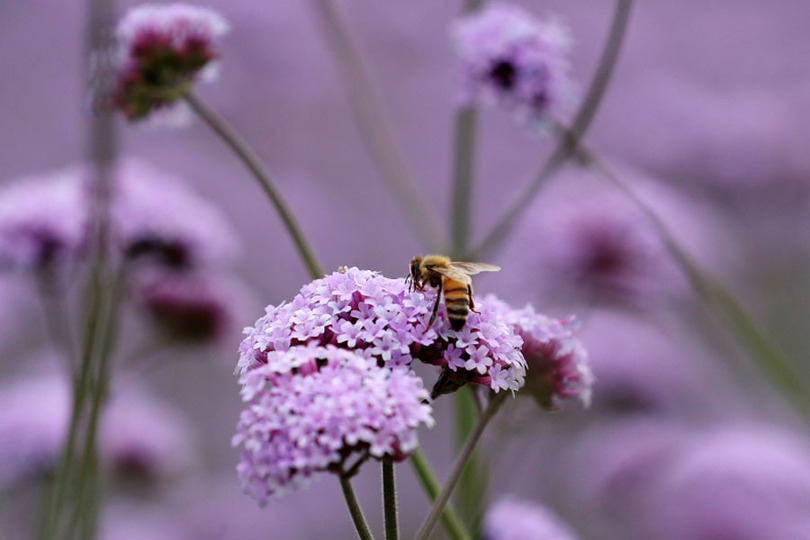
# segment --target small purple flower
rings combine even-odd
[[[208,343],[216,341],[221,338],[234,328],[237,307],[234,299],[238,297],[238,293],[224,277],[209,274],[169,271],[147,272],[138,277],[132,292],[138,305],[154,324],[156,330],[173,340],[185,343]]]
[[[115,104],[130,120],[140,120],[149,115],[153,110],[167,107],[187,93],[196,79],[212,80],[216,75],[216,60],[219,56],[216,40],[228,30],[228,24],[221,16],[211,10],[190,5],[177,3],[168,5],[146,4],[131,9],[119,23],[116,32],[118,43],[117,59],[119,70],[117,85],[114,98]]]
[[[237,470],[243,490],[264,505],[271,494],[278,496],[302,486],[321,473],[351,474],[367,458],[381,459],[387,457],[399,460],[406,458],[418,446],[416,430],[422,424],[433,427],[432,409],[428,403],[429,394],[418,377],[407,369],[390,369],[378,366],[376,361],[336,347],[312,345],[265,352],[265,363],[244,369],[240,379],[243,400],[247,405],[240,417],[232,445],[243,447]]]
[[[590,403],[592,386],[595,380],[589,365],[587,352],[575,334],[577,319],[553,319],[538,313],[530,306],[520,309],[514,309],[492,296],[486,296],[484,302],[493,305],[507,323],[513,327],[523,340],[522,353],[528,366],[525,391],[537,400],[539,405],[547,409],[558,409],[560,400],[577,398],[587,407]]]
[[[181,414],[169,405],[141,390],[130,390],[117,396],[104,411],[99,434],[99,453],[104,464],[115,474],[127,480],[135,479],[147,482],[170,479],[189,467],[195,455],[190,428]]]
[[[69,397],[68,386],[62,378],[49,372],[53,371],[53,366],[42,368],[41,372],[6,383],[0,389],[0,491],[12,488],[15,483],[29,480],[52,471],[61,452],[69,415]]]
[[[3,187],[0,191],[0,269],[49,269],[56,264],[73,262],[83,254],[86,242],[88,220],[87,209],[87,198],[82,180],[82,168],[73,167],[41,176],[22,179]]]
[[[477,13],[466,17],[457,22],[453,30],[456,46],[462,65],[462,103],[469,103],[480,98],[496,103],[513,112],[520,118],[534,124],[542,124],[556,119],[565,109],[566,98],[571,92],[567,54],[571,40],[567,29],[556,20],[540,21],[520,7],[503,3],[494,3]]]
[[[118,170],[115,199],[112,210],[116,236],[125,255],[131,259],[148,259],[157,261],[168,267],[181,268],[211,263],[230,262],[237,257],[240,247],[238,236],[222,212],[207,200],[195,193],[175,177],[136,159],[127,159],[122,162]]]
[[[479,312],[471,312],[464,327],[458,331],[451,329],[442,305],[434,325],[425,331],[435,297],[435,291],[410,292],[402,279],[387,279],[373,272],[352,268],[342,272],[337,272],[306,285],[290,303],[267,307],[265,316],[244,331],[247,336],[241,344],[238,368],[243,373],[250,368],[266,363],[269,352],[313,345],[348,348],[374,360],[381,366],[407,365],[416,360],[444,367],[443,386],[434,389],[434,396],[469,382],[485,385],[495,391],[506,390],[517,391],[523,384],[526,366],[520,351],[522,340],[486,302],[477,308]],[[491,375],[493,369],[498,375],[496,380]]]
[[[482,540],[574,540],[578,537],[562,520],[541,504],[511,498],[503,498],[491,506],[484,517]]]

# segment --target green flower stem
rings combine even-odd
[[[110,376],[110,364],[118,338],[121,314],[126,287],[126,275],[124,271],[119,271],[112,288],[112,292],[105,318],[106,324],[103,330],[103,334],[94,375],[91,381],[89,417],[84,440],[82,457],[77,481],[74,514],[69,531],[72,535],[73,527],[79,525],[82,538],[94,538],[99,509],[101,482],[96,445],[100,417],[108,392]]]
[[[486,409],[480,414],[476,425],[457,458],[449,475],[415,537],[415,540],[427,540],[440,516],[459,480],[462,472],[489,422],[497,412],[507,396],[508,392],[502,391],[492,397]]]
[[[411,456],[409,460],[413,468],[420,483],[432,501],[435,501],[440,492],[441,487],[434,473],[421,450],[417,449]],[[446,533],[453,540],[471,540],[471,537],[467,531],[461,519],[449,502],[442,510],[440,518]]]
[[[466,260],[470,233],[470,220],[473,192],[474,168],[474,161],[476,146],[477,110],[473,107],[464,107],[457,112],[455,126],[453,189],[451,235],[451,258],[458,260]]]
[[[597,67],[594,77],[591,82],[585,98],[577,113],[570,130],[575,140],[581,139],[586,133],[601,102],[615,67],[628,25],[633,0],[617,0],[616,8],[607,40]],[[472,257],[478,260],[488,257],[500,247],[533,201],[540,189],[560,168],[572,155],[573,150],[571,139],[561,138],[553,152],[530,184],[512,203],[478,247],[472,251]]]
[[[332,0],[312,0],[313,7],[319,13],[325,35],[330,44],[340,71],[355,121],[368,152],[381,177],[395,197],[404,216],[408,220],[416,235],[427,249],[434,251],[443,245],[441,233],[431,210],[419,192],[416,181],[397,142],[371,75],[349,26]]]
[[[274,181],[256,154],[225,120],[193,93],[189,92],[183,98],[201,119],[206,123],[237,156],[258,181],[271,201],[283,222],[295,245],[312,279],[317,279],[325,274],[313,250],[306,239],[292,212]]]
[[[339,477],[342,490],[358,536],[362,540],[373,540],[373,536],[364,517],[363,513],[355,494],[349,477],[345,475],[340,475]]]
[[[461,474],[459,481],[459,488],[456,494],[456,504],[468,528],[474,531],[478,529],[478,521],[483,512],[487,497],[487,490],[489,482],[488,469],[482,461],[480,452],[474,451],[470,457]],[[476,424],[481,412],[473,388],[469,384],[453,395],[456,411],[456,447],[459,451],[464,445]]]
[[[64,291],[59,284],[52,268],[44,268],[37,273],[36,282],[39,297],[43,312],[43,320],[55,348],[66,355],[67,365],[71,373],[78,368],[78,360],[74,340],[68,319],[66,317],[67,313],[64,303]]]
[[[112,112],[108,110],[95,110],[89,121],[89,135],[87,143],[87,157],[93,167],[92,200],[90,229],[91,265],[84,293],[85,303],[83,315],[85,330],[78,373],[73,373],[73,401],[67,436],[47,504],[48,511],[41,522],[40,537],[50,540],[58,537],[68,493],[75,483],[75,453],[88,396],[90,377],[97,345],[97,332],[105,295],[104,284],[107,262],[108,230],[111,193],[110,177],[115,165],[119,141]],[[109,51],[116,11],[113,0],[88,0],[87,9],[85,71],[97,88],[108,89],[113,76],[112,66],[98,61],[103,51]]]
[[[692,288],[705,305],[716,313],[769,380],[791,403],[805,418],[810,418],[810,406],[808,390],[800,377],[779,349],[746,311],[738,300],[718,281],[705,272],[677,241],[664,223],[650,206],[646,204],[608,164],[605,160],[593,151],[577,142],[576,147],[578,155],[586,165],[598,171],[636,205],[654,227],[668,252],[686,276]]]
[[[397,502],[396,485],[394,463],[390,458],[384,458],[382,462],[383,495],[384,507],[385,540],[399,540],[399,535],[397,509]]]

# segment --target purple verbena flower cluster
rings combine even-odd
[[[418,446],[416,430],[419,425],[433,426],[432,409],[428,403],[428,393],[417,376],[405,368],[390,369],[378,366],[375,360],[332,346],[311,345],[266,352],[266,363],[245,371],[240,378],[243,399],[249,404],[241,414],[233,444],[242,446],[242,457],[237,469],[243,489],[263,505],[271,494],[280,496],[305,484],[314,476],[327,471],[350,475],[367,457],[404,459]]]
[[[188,187],[177,178],[146,163],[135,159],[125,159],[119,167],[116,179],[116,194],[112,209],[114,232],[123,252],[130,258],[146,257],[156,259],[164,265],[174,267],[191,267],[214,263],[232,263],[238,256],[241,244],[238,235],[220,210]]]
[[[81,255],[86,245],[88,219],[86,194],[77,183],[77,177],[82,174],[80,168],[74,167],[42,176],[22,179],[4,186],[0,194],[0,269],[43,269],[53,264],[68,264]]]
[[[567,30],[557,20],[541,21],[519,7],[503,3],[494,3],[479,12],[465,17],[456,23],[453,30],[456,46],[462,65],[461,70],[462,84],[461,101],[466,104],[481,98],[498,104],[515,113],[519,118],[532,124],[543,124],[557,119],[566,109],[566,97],[570,95],[572,84],[569,79],[569,65],[566,57],[571,39]]]
[[[575,540],[577,537],[569,527],[545,507],[539,504],[510,498],[503,498],[491,506],[484,518],[482,540]]]
[[[168,106],[184,95],[196,78],[212,79],[216,74],[214,61],[219,57],[215,41],[228,30],[228,24],[221,16],[211,10],[185,4],[146,4],[131,9],[120,22],[116,30],[118,45],[117,59],[119,70],[117,85],[114,98],[116,106],[131,120],[143,119],[154,110]]]
[[[435,297],[435,291],[409,292],[403,279],[389,279],[372,272],[352,268],[342,272],[337,272],[306,285],[292,302],[268,307],[265,316],[259,319],[255,326],[246,329],[247,336],[240,346],[239,368],[242,372],[266,362],[267,352],[309,345],[329,345],[350,349],[387,367],[409,365],[416,360],[443,367],[445,374],[456,386],[469,382],[485,385],[494,391],[507,390],[516,391],[523,385],[526,369],[525,361],[520,353],[521,339],[501,318],[499,313],[485,303],[478,307],[479,313],[471,312],[464,327],[459,331],[452,330],[442,307],[433,326],[425,332]]]
[[[545,409],[555,409],[559,407],[559,400],[577,398],[587,407],[590,403],[592,386],[595,380],[588,362],[587,352],[580,340],[576,336],[577,319],[554,319],[538,313],[529,305],[521,309],[514,309],[490,294],[482,300],[484,305],[492,306],[492,310],[516,331],[523,341],[521,350],[528,366],[525,390]]]

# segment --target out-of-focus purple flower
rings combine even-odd
[[[69,415],[69,389],[62,378],[47,371],[53,371],[50,367],[36,374],[5,383],[0,390],[0,490],[8,489],[16,483],[50,472],[53,468],[62,449]]]
[[[166,5],[150,4],[138,6],[130,10],[119,23],[116,32],[118,43],[117,59],[119,72],[114,98],[116,106],[131,120],[143,119],[154,110],[170,105],[187,93],[196,79],[212,80],[216,74],[216,60],[219,55],[216,45],[216,40],[228,30],[228,24],[220,15],[209,9],[179,3]]]
[[[238,294],[225,277],[197,272],[156,271],[145,272],[137,278],[131,293],[144,314],[153,322],[157,331],[173,340],[185,343],[210,343],[218,340],[235,328]]]
[[[640,537],[650,534],[662,540],[682,540],[700,538],[732,538],[742,540],[756,540],[768,538],[804,539],[810,529],[810,457],[810,444],[797,436],[771,427],[749,426],[727,428],[695,434],[679,458],[665,470],[660,482],[648,493],[649,499],[644,508],[644,518],[632,521],[641,526]]]
[[[705,361],[705,353],[690,334],[664,332],[653,323],[613,311],[599,311],[591,314],[582,336],[592,352],[590,359],[592,368],[599,382],[599,391],[594,401],[595,409],[621,415],[640,413],[688,416],[693,413],[703,419],[708,415],[712,404],[723,404],[729,390],[725,380],[710,368],[712,363]]]
[[[757,540],[769,538],[801,539],[810,528],[810,516],[806,510],[810,499],[810,444],[797,435],[777,428],[750,425],[691,428],[658,420],[635,421],[600,428],[590,433],[569,452],[570,463],[563,472],[566,482],[579,491],[578,502],[598,525],[599,538],[654,538],[664,540],[732,538],[742,540]]]
[[[482,540],[573,540],[577,537],[567,524],[541,504],[506,497],[496,502],[489,508],[484,518]]]
[[[179,540],[188,538],[185,534],[187,527],[177,516],[177,512],[173,512],[162,506],[152,506],[126,501],[114,501],[105,505],[100,521],[98,537],[103,540]]]
[[[538,298],[566,305],[578,303],[636,310],[653,308],[687,290],[687,282],[647,216],[631,201],[596,174],[582,170],[575,170],[560,177],[548,189],[536,211],[528,213],[523,225],[515,234],[505,259],[523,262],[514,281],[521,284],[521,292],[525,295],[527,282],[536,291]],[[733,248],[699,202],[685,199],[635,171],[617,167],[618,173],[658,216],[676,240],[705,268],[720,271],[727,268]]]
[[[242,447],[241,460],[237,468],[243,490],[264,505],[270,495],[280,496],[305,484],[312,478],[323,472],[348,473],[368,457],[403,459],[417,448],[416,428],[421,424],[433,426],[432,409],[426,402],[429,396],[420,379],[409,370],[402,368],[390,369],[378,366],[375,360],[331,346],[323,347],[314,345],[267,352],[265,364],[246,369],[240,378],[242,396],[248,407],[241,413],[233,445]]]
[[[494,3],[475,14],[467,16],[456,23],[453,30],[456,46],[462,65],[462,102],[468,103],[481,97],[498,104],[515,113],[519,118],[535,124],[557,119],[564,110],[566,99],[571,92],[567,54],[571,40],[567,29],[557,20],[541,21],[519,7],[503,3]]]
[[[113,199],[111,213],[113,236],[126,257],[132,260],[146,258],[159,261],[162,265],[178,268],[233,261],[241,249],[238,236],[226,218],[217,208],[172,176],[136,159],[124,159],[112,177]],[[0,194],[0,268],[8,267],[30,269],[72,260],[82,255],[87,242],[89,215],[89,176],[87,167],[74,166],[62,171],[21,180],[6,187]]]
[[[99,454],[104,464],[115,474],[123,479],[150,482],[169,479],[178,475],[194,461],[195,454],[190,427],[180,413],[168,404],[141,390],[127,390],[114,398],[104,412],[99,434]]]
[[[577,323],[576,319],[554,319],[538,313],[529,305],[521,309],[513,309],[490,294],[483,299],[483,304],[493,306],[507,324],[511,325],[523,341],[522,352],[528,366],[524,391],[533,397],[541,407],[548,409],[558,409],[560,400],[577,398],[587,407],[590,403],[592,386],[595,380],[589,365],[587,351],[575,334]]]
[[[131,259],[150,258],[172,267],[185,267],[217,262],[230,262],[238,255],[240,247],[238,236],[224,215],[213,205],[190,189],[173,176],[135,159],[127,159],[120,165],[117,180],[117,195],[112,209],[117,234],[123,251]]]
[[[64,170],[19,180],[6,186],[0,192],[0,268],[43,269],[50,265],[74,260],[81,255],[86,244],[87,228],[87,199],[81,179],[82,173],[80,167],[72,167]]]

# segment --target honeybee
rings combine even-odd
[[[431,316],[425,331],[431,327],[436,317],[441,297],[443,292],[448,319],[452,328],[457,331],[462,329],[470,311],[474,311],[473,292],[470,275],[474,275],[484,271],[499,271],[500,267],[495,265],[483,263],[451,261],[448,257],[437,255],[428,255],[423,257],[416,256],[411,259],[409,267],[409,274],[406,278],[406,282],[410,281],[411,290],[423,291],[426,285],[437,289],[437,296],[433,307]]]

